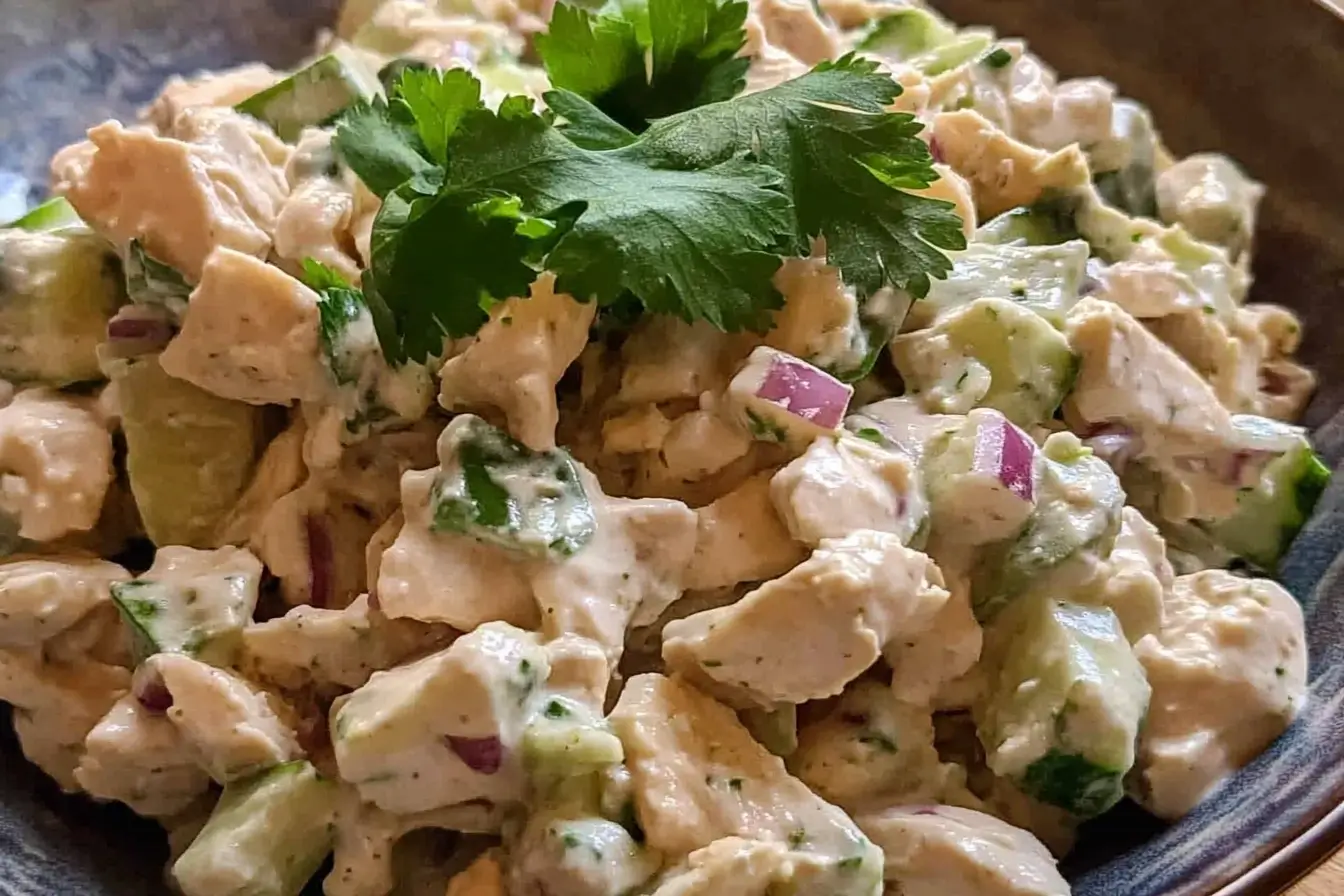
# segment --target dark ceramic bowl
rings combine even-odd
[[[1344,301],[1344,119],[1344,20],[1309,0],[943,0],[935,4],[959,21],[991,24],[1002,33],[1023,35],[1066,75],[1100,74],[1152,108],[1172,149],[1181,154],[1209,148],[1229,152],[1268,186],[1256,258],[1256,299],[1292,306],[1307,322],[1304,358],[1321,373],[1322,386],[1306,416],[1330,464],[1344,460],[1344,322],[1336,308]],[[1287,735],[1180,824],[1164,829],[1136,809],[1120,811],[1086,829],[1078,852],[1066,864],[1078,896],[1261,896],[1291,883],[1344,840],[1344,671],[1344,484],[1339,478],[1283,566],[1282,578],[1307,607],[1311,654],[1311,703]],[[333,20],[335,0],[0,0],[0,171],[19,171],[41,185],[50,152],[81,135],[84,126],[110,116],[130,117],[167,75],[258,58],[280,66],[304,53],[317,29]],[[162,834],[119,809],[62,796],[21,758],[4,719],[0,721],[0,872],[0,895],[73,894],[139,896],[161,892]]]

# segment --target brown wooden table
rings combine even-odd
[[[1288,896],[1341,896],[1344,892],[1344,853],[1339,853],[1305,879],[1288,891]]]

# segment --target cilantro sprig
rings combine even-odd
[[[737,55],[745,40],[744,26],[749,6],[742,0],[615,0],[597,12],[560,2],[555,8],[548,32],[536,38],[537,51],[553,86],[588,100],[604,115],[633,133],[645,130],[649,121],[709,103],[730,99],[742,90],[750,60]]]
[[[538,113],[525,98],[510,97],[494,112],[481,103],[479,84],[465,70],[406,72],[388,101],[358,106],[339,126],[334,145],[345,161],[385,201],[374,223],[364,294],[386,355],[395,362],[439,355],[445,336],[468,336],[482,326],[494,301],[526,293],[539,269],[556,273],[558,290],[605,305],[633,297],[650,310],[711,323],[725,330],[763,329],[782,300],[771,282],[785,255],[806,254],[813,237],[825,237],[829,259],[862,297],[888,286],[924,295],[931,277],[945,277],[951,263],[940,250],[965,246],[952,204],[907,193],[937,179],[914,117],[885,111],[901,88],[869,62],[848,56],[765,92],[712,103],[660,119],[638,136],[576,94],[550,93],[546,100],[572,123],[559,130],[554,113]]]

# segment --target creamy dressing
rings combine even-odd
[[[1080,822],[1112,806],[1126,780],[1149,811],[1175,820],[1281,734],[1305,703],[1305,635],[1300,607],[1273,582],[1212,570],[1175,578],[1172,567],[1243,558],[1270,569],[1325,483],[1295,419],[1316,381],[1294,358],[1302,327],[1288,310],[1245,304],[1260,186],[1222,155],[1169,156],[1145,109],[1097,78],[1062,80],[1020,41],[951,25],[923,7],[856,0],[750,0],[743,25],[746,93],[768,90],[855,49],[903,88],[891,106],[923,122],[937,180],[905,189],[952,205],[969,245],[923,300],[889,288],[867,297],[840,274],[846,245],[793,247],[773,277],[780,306],[765,331],[739,333],[557,292],[555,274],[540,270],[526,295],[482,299],[484,326],[400,365],[383,356],[379,304],[341,306],[338,290],[314,284],[310,258],[353,287],[366,286],[382,199],[345,164],[329,106],[386,92],[390,62],[469,69],[491,109],[510,93],[541,100],[551,84],[527,59],[554,6],[547,0],[352,0],[314,58],[337,57],[342,81],[255,65],[170,80],[134,126],[105,121],[52,160],[53,182],[88,228],[0,231],[0,394],[0,547],[21,553],[0,562],[0,685],[24,752],[64,788],[123,803],[174,831],[173,880],[189,896],[244,889],[291,896],[330,851],[326,896],[381,896],[430,881],[449,896],[880,896],[1062,896],[1069,891],[1038,835],[1062,856]],[[158,553],[140,577],[84,552],[118,557],[142,519]],[[482,835],[441,856],[398,841],[424,828]],[[206,513],[174,484],[206,481],[222,498]],[[154,449],[180,432],[220,460]],[[99,399],[62,387],[118,374]]]

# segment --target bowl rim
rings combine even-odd
[[[1265,894],[1283,893],[1294,884],[1307,877],[1344,848],[1344,803],[1335,806],[1320,819],[1285,845],[1245,872],[1241,877],[1218,890],[1211,896],[1261,896]]]

